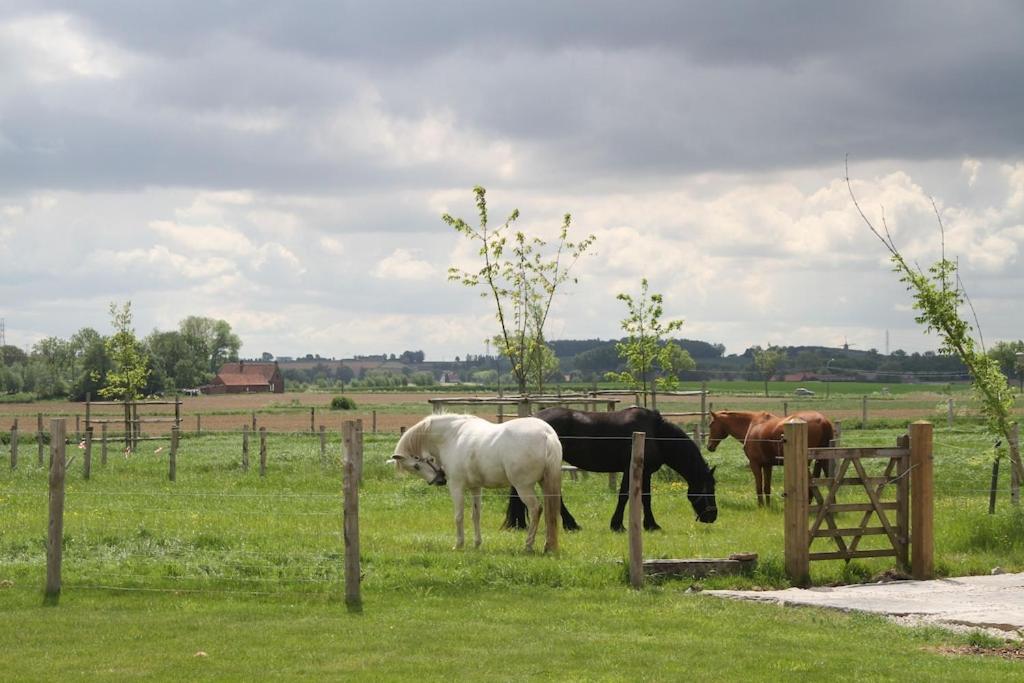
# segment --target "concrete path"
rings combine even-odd
[[[1007,637],[1024,638],[1024,573],[918,581],[907,581],[805,589],[792,588],[783,590],[759,591],[709,590],[704,593],[730,598],[763,601],[786,605],[804,605],[870,612],[887,615],[902,623],[925,624],[955,628],[974,628],[998,631]]]

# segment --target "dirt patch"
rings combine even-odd
[[[938,652],[948,655],[963,656],[973,655],[974,656],[995,656],[1011,660],[1024,661],[1024,646],[1008,646],[992,647],[970,646],[963,646],[961,647],[943,647],[937,648]]]

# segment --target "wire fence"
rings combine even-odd
[[[242,470],[239,433],[182,440],[178,457],[180,480],[170,487],[164,475],[170,440],[112,458],[108,466],[92,470],[97,490],[90,489],[77,470],[69,475],[64,530],[65,562],[74,567],[66,587],[113,590],[269,595],[298,593],[342,597],[344,539],[341,485],[342,437],[330,433],[324,459],[319,434],[282,436],[271,442],[266,477]],[[11,522],[1,547],[0,566],[23,568],[45,562],[44,552],[28,533],[12,534],[12,529],[44,529],[47,498],[42,469],[30,458],[19,473],[7,472],[0,481],[0,516]],[[976,497],[990,494],[987,468],[994,458],[991,442],[972,447],[960,440],[977,437],[977,433],[953,431],[935,436],[938,495]],[[717,500],[735,511],[754,504],[753,486],[737,441],[730,451],[718,451],[710,464],[719,465]],[[450,506],[450,501],[414,479],[397,479],[390,490],[366,486],[360,495],[379,509]],[[565,480],[562,497],[565,502],[607,501],[609,509],[620,494],[606,489],[602,482]],[[375,481],[395,476],[384,463],[393,448],[394,436],[369,438],[366,477]],[[654,480],[651,496],[680,506],[689,500],[686,482],[664,467]],[[489,490],[483,494],[490,505],[504,505],[509,491]],[[566,441],[592,440],[630,442],[629,437],[562,437]],[[681,437],[648,437],[652,445],[689,441]],[[1004,477],[997,488],[1001,497],[1009,494],[1009,477]],[[770,496],[781,503],[782,493],[774,489]],[[868,471],[876,474],[881,465],[868,464]],[[896,474],[887,478],[887,486],[900,478]],[[257,483],[259,490],[237,490]],[[212,478],[218,488],[208,488]]]

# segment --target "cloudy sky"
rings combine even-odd
[[[560,295],[548,327],[548,338],[617,338],[624,309],[615,294],[638,291],[642,276],[664,295],[666,316],[685,318],[683,336],[724,344],[734,354],[753,344],[812,344],[874,348],[924,351],[938,346],[914,324],[909,297],[887,264],[886,252],[856,215],[843,178],[847,154],[854,188],[868,215],[887,222],[899,247],[924,266],[939,257],[940,235],[929,196],[941,211],[947,255],[956,257],[987,342],[1024,337],[1024,5],[1018,2],[552,2],[216,2],[25,2],[0,0],[0,311],[8,343],[25,348],[49,334],[66,338],[85,325],[109,333],[109,303],[132,301],[137,333],[172,329],[188,314],[224,318],[242,338],[244,354],[344,356],[421,349],[433,360],[480,352],[496,325],[487,302],[445,277],[448,266],[472,264],[473,248],[439,218],[444,211],[474,220],[473,185],[484,185],[496,220],[518,207],[522,229],[550,238],[570,211],[575,235],[596,234],[595,248],[575,267],[579,282]]]

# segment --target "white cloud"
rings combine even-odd
[[[432,264],[416,258],[411,250],[397,247],[390,255],[379,261],[373,270],[374,277],[385,280],[403,280],[420,281],[429,279],[435,276],[437,270]]]
[[[232,253],[240,255],[246,255],[254,252],[254,246],[247,236],[234,228],[215,225],[189,225],[166,220],[151,221],[149,227],[160,236],[170,239],[193,251],[202,251]]]
[[[979,172],[983,163],[976,159],[966,159],[962,162],[961,169],[962,173],[967,176],[967,183],[968,187],[974,187],[977,181]]]
[[[102,79],[117,79],[137,60],[133,56],[82,31],[70,14],[52,13],[14,19],[0,25],[0,43],[4,44],[9,57],[14,59],[21,68],[21,72],[33,81],[47,83],[73,78]]]

